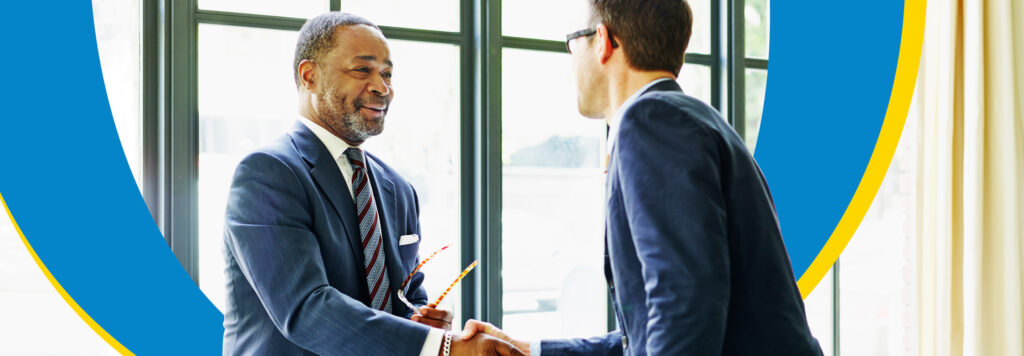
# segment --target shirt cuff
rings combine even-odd
[[[541,354],[541,342],[542,341],[539,340],[532,342],[530,344],[530,356],[540,356]]]
[[[443,340],[444,334],[443,330],[436,328],[431,327],[428,332],[424,345],[421,351],[420,356],[435,356],[439,355]]]

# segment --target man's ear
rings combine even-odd
[[[300,81],[300,85],[305,88],[309,91],[314,91],[316,87],[317,79],[316,73],[317,75],[316,67],[315,63],[310,60],[306,59],[300,62],[298,68],[298,72]]]
[[[597,54],[601,64],[605,64],[611,57],[614,52],[615,48],[613,44],[615,40],[612,37],[606,26],[603,23],[596,26],[596,40],[597,42],[595,47],[598,52]]]

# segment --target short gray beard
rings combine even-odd
[[[386,116],[380,119],[380,125],[376,127],[369,125],[364,117],[357,111],[346,111],[334,105],[332,105],[326,100],[320,100],[317,104],[317,108],[322,120],[330,129],[343,138],[349,141],[356,142],[364,142],[369,138],[380,134],[383,130]],[[341,98],[329,92],[322,96],[326,99],[329,98],[330,102],[335,103],[342,103]],[[353,108],[359,107],[362,100],[356,99],[353,104]]]

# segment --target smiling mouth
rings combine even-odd
[[[387,106],[367,106],[363,105],[365,106],[360,106],[360,110],[365,110],[365,112],[371,116],[376,117],[383,117],[387,109]]]

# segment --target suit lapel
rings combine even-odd
[[[379,215],[383,241],[385,250],[386,264],[391,285],[392,292],[396,292],[405,278],[397,247],[396,225],[398,217],[397,208],[397,200],[394,183],[383,170],[375,157],[366,154],[369,166],[371,186],[375,195]],[[394,315],[404,315],[397,312],[400,309],[409,309],[402,303],[395,300],[392,304]]]
[[[361,267],[364,263],[360,239],[359,225],[356,219],[355,204],[346,187],[346,183],[335,160],[330,154],[322,142],[302,122],[297,122],[291,133],[292,138],[300,154],[310,167],[310,173],[341,219],[343,223],[344,238],[349,241],[353,254],[353,258]],[[369,293],[367,288],[365,295]]]

